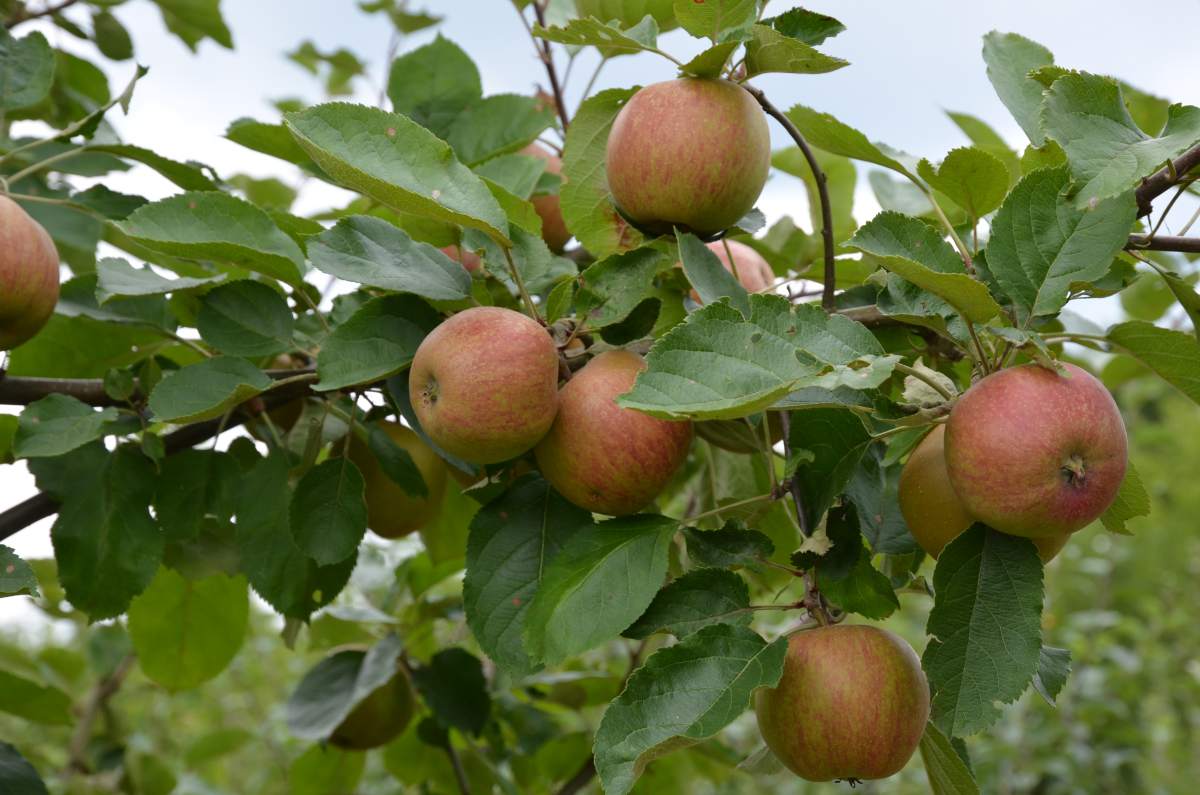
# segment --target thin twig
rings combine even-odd
[[[525,285],[522,277],[511,255],[511,250],[507,247],[502,247],[507,263],[508,268],[520,295],[530,315],[536,320],[542,322],[540,315]]]
[[[118,692],[137,659],[132,653],[122,659],[112,673],[99,680],[89,695],[70,739],[66,774],[91,772],[86,756],[87,748],[91,740],[95,720],[106,707],[109,700]]]
[[[540,50],[540,57],[544,64],[553,94],[563,133],[566,134],[569,126],[569,119],[563,94],[558,78],[550,42],[544,39],[535,38],[535,46]],[[545,9],[542,0],[535,0],[532,4],[539,25],[545,28]]]
[[[1129,237],[1128,248],[1133,249],[1193,253],[1200,253],[1200,238],[1193,237],[1161,236],[1152,237],[1145,235],[1136,234]]]
[[[1149,215],[1152,210],[1152,201],[1187,176],[1193,169],[1200,165],[1200,143],[1190,149],[1144,180],[1135,193],[1139,217]]]
[[[466,775],[460,757],[448,736],[445,749],[450,761],[459,790],[462,795],[471,795],[470,785]]]
[[[822,294],[822,306],[826,312],[832,312],[835,308],[835,293],[836,271],[833,232],[832,207],[828,191],[827,178],[817,161],[809,145],[795,125],[786,115],[770,102],[761,89],[745,84],[743,86],[759,104],[767,114],[778,121],[788,133],[801,151],[811,170],[816,186],[821,207],[822,227],[821,231],[824,251],[824,282]]]
[[[5,29],[11,29],[22,23],[29,21],[54,15],[80,2],[80,0],[61,0],[61,2],[47,7],[37,12],[22,12],[4,23]]]
[[[685,524],[692,523],[715,516],[719,516],[724,513],[734,509],[769,501],[776,499],[776,496],[772,493],[768,493],[730,503],[723,506],[688,517],[680,521],[680,524]]]

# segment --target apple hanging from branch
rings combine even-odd
[[[9,350],[22,344],[37,334],[50,318],[58,301],[60,260],[54,244],[48,233],[15,202],[6,196],[0,196],[0,350]]]

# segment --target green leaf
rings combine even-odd
[[[327,566],[341,562],[355,555],[365,533],[367,525],[367,512],[365,500],[365,482],[357,466],[347,458],[339,457],[327,460],[307,472],[297,485],[290,506],[291,528],[298,547],[320,565]]]
[[[1143,321],[1132,321],[1112,326],[1106,335],[1110,341],[1144,364],[1195,402],[1200,403],[1200,346],[1195,337],[1186,333],[1158,327]]]
[[[49,94],[55,72],[55,57],[44,35],[40,32],[33,32],[21,39],[14,39],[6,28],[0,31],[0,111],[29,107],[42,101]]]
[[[829,73],[850,64],[845,60],[824,54],[798,39],[790,37],[767,25],[755,24],[750,28],[752,37],[746,44],[746,60],[747,76],[752,77],[765,73],[788,73],[811,74]]]
[[[1019,323],[1026,326],[1033,317],[1057,314],[1064,304],[1072,284],[1095,280],[1105,275],[1113,258],[1125,246],[1137,212],[1132,192],[1102,201],[1093,209],[1079,210],[1063,194],[1070,178],[1066,167],[1032,171],[1015,186],[992,220],[986,260],[988,268],[1012,300]]]
[[[48,795],[48,790],[37,772],[31,764],[21,756],[15,747],[7,743],[0,742],[0,789],[9,795]]]
[[[554,560],[565,542],[571,537],[591,532],[592,521],[589,513],[569,503],[538,476],[530,475],[517,480],[508,491],[482,508],[471,523],[466,558],[466,574],[463,585],[463,604],[470,629],[484,652],[499,665],[517,675],[531,673],[537,667],[525,650],[522,639],[531,602],[539,588],[545,564]]]
[[[950,736],[961,736],[981,731],[1001,716],[996,702],[1011,703],[1023,692],[1037,671],[1041,643],[1042,569],[1035,546],[1027,539],[1008,536],[978,523],[950,542],[942,553],[932,576],[936,597],[926,627],[932,637],[922,659],[932,689],[932,722]]]
[[[1193,331],[1200,340],[1200,294],[1194,288],[1192,283],[1195,279],[1189,280],[1181,277],[1176,273],[1154,265],[1156,271],[1192,321]]]
[[[919,745],[919,751],[929,780],[931,795],[979,795],[979,788],[966,764],[956,751],[948,738],[932,722],[927,724]]]
[[[55,314],[35,337],[9,354],[8,375],[69,378],[102,378],[109,368],[126,366],[139,362],[163,344],[160,333],[141,327],[125,326],[112,322],[99,321],[85,316],[71,317]]]
[[[1109,532],[1127,535],[1133,535],[1126,523],[1133,518],[1150,515],[1151,507],[1150,498],[1133,463],[1128,461],[1125,477],[1113,502],[1101,516],[1100,521]]]
[[[285,123],[307,153],[336,182],[401,212],[482,230],[502,244],[508,244],[506,216],[491,193],[479,178],[455,158],[449,145],[406,116],[359,105],[329,103],[285,115]]]
[[[533,195],[543,178],[561,181],[556,175],[550,174],[546,171],[547,162],[541,158],[518,153],[502,155],[489,160],[474,168],[476,174],[504,188],[510,193],[520,199],[527,200]]]
[[[317,168],[315,164],[283,124],[272,124],[258,121],[252,118],[243,117],[232,122],[227,129],[225,135],[227,139],[244,147],[294,164],[313,171]]]
[[[655,275],[668,263],[661,252],[653,248],[643,247],[628,252],[612,254],[594,263],[584,270],[577,281],[579,285],[575,297],[576,313],[591,328],[602,328],[624,320],[650,293]]]
[[[114,15],[106,11],[100,11],[93,14],[93,38],[98,48],[105,57],[117,61],[127,60],[133,57],[134,52],[132,40],[128,31]]]
[[[285,455],[277,454],[259,461],[245,474],[237,501],[237,544],[241,559],[241,566],[255,591],[284,617],[307,621],[313,612],[332,601],[345,586],[357,561],[353,557],[332,566],[319,566],[296,546],[290,526],[289,511],[291,492],[288,481],[288,461]]]
[[[20,415],[12,449],[15,458],[51,457],[67,453],[104,436],[107,425],[119,419],[117,409],[109,407],[99,411],[75,398],[65,394],[54,393],[28,405]]]
[[[806,450],[812,454],[811,459],[797,466],[794,477],[799,483],[809,527],[816,528],[823,516],[850,481],[871,440],[871,436],[858,413],[836,408],[814,408],[797,415],[790,427],[790,445],[793,450]]]
[[[699,4],[693,0],[674,0],[675,16],[681,27],[694,36],[700,38],[707,38],[715,42],[749,28],[757,18],[757,0],[708,0]]]
[[[474,165],[496,156],[514,152],[532,142],[541,132],[554,125],[556,116],[553,107],[532,97],[500,93],[469,104],[455,119],[446,138],[460,159],[468,165]]]
[[[688,554],[693,561],[700,565],[719,568],[738,566],[755,568],[774,553],[774,544],[767,536],[760,532],[739,527],[731,522],[721,529],[708,531],[689,527],[684,529]]]
[[[454,43],[438,35],[433,42],[403,54],[392,62],[387,91],[395,111],[411,118],[441,138],[446,138],[453,122],[463,109],[482,98],[481,78],[478,69],[467,53]]]
[[[132,160],[148,166],[185,191],[210,192],[220,191],[220,186],[211,168],[202,164],[191,162],[184,163],[164,157],[151,150],[128,144],[98,144],[94,143],[87,146],[87,151],[114,155],[125,160]]]
[[[109,455],[86,446],[71,454],[82,461],[92,461],[99,453],[99,461],[90,466],[82,482],[73,482],[51,531],[60,581],[70,602],[95,621],[125,613],[131,600],[148,586],[158,568],[163,549],[163,539],[160,529],[149,513],[156,473],[150,460],[130,447],[120,447]]]
[[[391,480],[399,485],[409,494],[415,497],[428,497],[428,488],[420,471],[408,451],[395,442],[379,423],[370,423],[367,427],[367,443],[380,468]]]
[[[798,40],[809,45],[816,46],[846,30],[846,26],[833,17],[798,7],[785,12],[779,16],[763,20],[762,24],[769,25],[784,35]]]
[[[588,530],[576,533],[567,538],[560,551],[545,567],[542,579],[530,606],[524,629],[525,644],[531,658],[552,665],[615,637],[634,622],[647,608],[666,575],[668,550],[679,522],[648,513],[601,522]]]
[[[637,247],[642,241],[642,236],[622,219],[613,205],[607,182],[605,160],[607,140],[613,122],[623,106],[635,93],[635,89],[608,89],[591,96],[581,104],[567,132],[563,163],[563,182],[560,192],[560,205],[566,225],[583,247],[597,257],[603,257],[618,251]]]
[[[682,639],[708,625],[719,623],[748,626],[753,616],[749,608],[749,591],[745,581],[735,573],[724,569],[706,568],[688,572],[661,589],[639,619],[622,633],[626,638],[643,639],[656,632],[665,631]]]
[[[233,49],[232,36],[221,14],[220,7],[221,0],[153,0],[159,7],[165,23],[169,30],[177,36],[194,52],[199,44],[205,37],[228,49]]]
[[[564,277],[578,275],[577,267],[572,260],[552,254],[540,234],[534,235],[515,225],[511,230],[514,245],[509,253],[528,290],[535,294],[540,294]],[[463,246],[470,250],[483,251],[483,257],[488,273],[507,286],[515,297],[517,290],[508,269],[503,249],[481,232],[467,230],[463,237]],[[521,202],[530,208],[529,203]]]
[[[137,296],[162,295],[217,283],[225,279],[225,274],[204,278],[164,278],[149,268],[135,268],[124,259],[118,258],[107,258],[97,261],[97,281],[96,299],[102,305],[114,298]]]
[[[131,603],[129,610],[129,633],[138,656],[139,665],[148,678],[170,691],[192,689],[214,678],[228,666],[243,644],[248,623],[249,603],[245,579],[240,576],[230,577],[219,574],[196,580],[187,579],[170,568],[162,567],[147,589]]]
[[[481,662],[478,658],[461,648],[449,648],[437,652],[431,659],[429,665],[413,670],[413,683],[438,722],[445,729],[452,728],[478,736],[485,728],[491,707],[491,702]]]
[[[182,194],[143,206],[130,215],[119,227],[134,241],[153,250],[181,257],[222,261],[294,284],[302,280],[304,257],[296,243],[282,231],[266,213],[247,202],[227,194],[214,192],[194,192]]]
[[[625,689],[607,708],[596,734],[594,746],[595,764],[606,795],[624,795],[629,792],[646,764],[666,753],[708,739],[745,712],[756,688],[776,686],[782,674],[787,647],[786,637],[769,644],[749,628],[720,624],[699,630],[676,645],[658,650],[631,676]]]
[[[839,315],[829,316],[813,305],[792,305],[782,296],[751,294],[749,321],[726,303],[710,304],[693,313],[657,341],[647,357],[649,369],[640,374],[632,390],[617,400],[620,405],[664,418],[722,419],[744,417],[762,410],[793,391],[806,386],[874,388],[888,378],[898,357],[886,354],[874,336],[863,325]]]
[[[975,147],[985,151],[1001,160],[1009,171],[1010,184],[1014,184],[1022,175],[1020,159],[1003,138],[987,123],[975,116],[966,113],[946,111],[947,115],[968,138]]]
[[[625,30],[591,17],[569,19],[565,25],[545,27],[534,24],[533,35],[548,41],[576,47],[593,46],[599,49],[604,57],[608,58],[645,51],[655,51],[658,28],[656,23],[646,26],[639,24]]]
[[[307,672],[289,698],[286,707],[286,721],[292,734],[301,739],[316,741],[327,739],[360,702],[396,676],[401,646],[400,640],[392,633],[366,651],[355,649],[342,650],[328,656]]]
[[[717,255],[704,244],[695,235],[675,229],[681,261],[685,274],[704,304],[714,303],[724,298],[729,298],[728,303],[745,317],[749,317],[751,312],[748,291],[731,272],[724,267]]]
[[[41,684],[9,672],[0,669],[0,712],[6,712],[28,721],[40,724],[69,726],[73,722],[70,714],[71,700],[66,693],[56,687]],[[0,783],[4,779],[0,775]]]
[[[1052,647],[1044,646],[1040,649],[1038,669],[1033,680],[1033,685],[1037,692],[1053,707],[1057,696],[1065,685],[1071,670],[1071,655],[1070,650]]]
[[[872,565],[870,556],[865,549],[846,576],[836,580],[818,580],[822,591],[830,600],[847,612],[856,613],[873,620],[882,620],[900,608],[900,604],[889,578]]]
[[[1047,136],[1061,145],[1065,152],[1077,187],[1073,189],[1076,206],[1083,208],[1096,201],[1119,195],[1136,186],[1141,178],[1147,176],[1200,141],[1200,108],[1193,106],[1171,105],[1166,124],[1158,137],[1149,136],[1140,129],[1127,109],[1118,83],[1112,79],[1086,73],[1070,73],[1057,79],[1046,93],[1042,114],[1042,124]]]
[[[948,196],[967,212],[972,219],[979,219],[999,207],[1008,192],[1010,173],[1004,162],[992,154],[980,148],[964,147],[952,150],[935,170],[931,163],[923,158],[918,165],[918,174],[933,188]]]
[[[937,230],[915,218],[886,210],[857,230],[847,245],[878,257],[881,265],[909,282],[942,298],[966,318],[979,323],[985,322],[1001,313],[1002,309],[989,292],[985,284],[967,275],[963,262]]]
[[[20,595],[39,596],[38,581],[33,569],[10,548],[0,544],[0,598],[9,596]]]
[[[361,752],[343,750],[327,744],[313,745],[293,762],[288,772],[288,779],[290,783],[290,795],[327,795],[331,793],[347,793],[356,792],[366,765],[367,755]]]
[[[230,409],[270,388],[273,382],[269,376],[243,359],[222,356],[204,360],[167,374],[151,393],[148,405],[158,421],[186,424],[220,416]]]
[[[234,459],[227,454],[209,450],[190,449],[181,451],[165,458],[161,463],[161,473],[157,483],[153,504],[156,516],[168,541],[186,541],[196,539],[208,522],[228,523],[234,512],[240,473]]]
[[[226,354],[243,357],[259,357],[276,355],[291,348],[295,321],[286,301],[277,290],[265,284],[248,280],[238,280],[217,287],[206,294],[201,301],[195,325],[204,341]]]
[[[699,54],[680,68],[680,73],[705,78],[719,78],[727,63],[730,55],[743,43],[736,39],[724,43],[713,45]]]
[[[323,344],[317,358],[317,369],[321,379],[313,388],[324,391],[380,380],[408,368],[424,336],[440,322],[442,316],[420,299],[410,296],[384,296],[367,302],[347,320],[335,328]]]
[[[1040,147],[1045,141],[1039,118],[1043,93],[1043,86],[1028,74],[1033,70],[1053,63],[1053,55],[1045,47],[1017,34],[993,31],[984,36],[983,57],[987,67],[987,74],[998,96],[1035,146]]]
[[[863,133],[842,123],[830,114],[824,114],[802,105],[796,105],[785,114],[811,145],[830,153],[883,166],[912,179],[913,175],[901,162],[889,154],[878,144],[870,142]],[[894,151],[887,147],[888,152]]]
[[[858,225],[854,217],[854,196],[857,184],[857,171],[853,161],[848,158],[819,150],[812,152],[826,179],[826,187],[830,202],[835,246],[849,238]],[[808,197],[810,223],[813,229],[820,229],[823,223],[819,189],[806,159],[797,146],[775,151],[772,156],[772,166],[802,180]],[[820,235],[814,235],[803,241],[803,255],[810,262],[819,260],[823,257],[824,243]],[[794,267],[797,257],[785,255],[786,268]],[[811,273],[810,277],[823,277],[823,274]]]
[[[471,292],[471,277],[466,269],[429,244],[416,242],[404,231],[382,219],[368,216],[353,216],[343,219],[308,244],[308,253],[314,267],[323,272],[351,282],[393,291],[418,295],[428,299],[453,301],[468,298]]]

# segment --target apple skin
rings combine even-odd
[[[431,440],[449,454],[475,464],[489,464],[509,460],[532,448],[549,430],[558,408],[558,354],[550,334],[539,323],[516,311],[497,307],[474,307],[458,313],[436,327],[419,345],[410,370],[410,396],[419,424]]]
[[[1112,396],[1098,379],[1073,364],[1065,364],[1066,376],[1032,363],[1000,371],[983,378],[959,398],[951,412],[945,436],[945,460],[953,487],[969,514],[1001,532],[1037,539],[1077,531],[1102,515],[1116,497],[1127,467],[1127,435],[1121,416]]]
[[[932,558],[937,559],[946,545],[977,521],[967,511],[952,486],[944,455],[945,425],[938,424],[923,438],[911,454],[901,473],[898,493],[900,510],[915,540]],[[1047,563],[1059,553],[1070,538],[1070,533],[1031,539],[1043,563]]]
[[[749,293],[760,293],[766,291],[774,285],[775,275],[770,265],[760,254],[747,244],[732,240],[708,242],[707,247],[716,255],[728,272],[735,273],[726,250],[726,243],[733,256],[732,262],[736,265],[736,276],[739,282]],[[698,293],[693,289],[689,294],[695,303],[703,303]]]
[[[59,297],[60,259],[52,239],[43,227],[31,218],[16,202],[5,196],[0,196],[0,351],[12,349],[26,342],[38,333],[52,315]]]
[[[865,625],[835,625],[791,634],[783,674],[777,688],[756,691],[755,707],[759,728],[766,744],[785,766],[802,778],[812,781],[884,779],[903,769],[917,747],[930,715],[930,693],[919,659],[907,642],[887,630]]]
[[[572,236],[565,223],[561,210],[560,197],[556,193],[531,197],[531,202],[542,221],[542,236],[548,247],[555,253],[561,253]],[[562,160],[535,142],[521,150],[520,154],[540,158],[546,162],[546,172],[562,176]]]
[[[655,19],[660,32],[666,32],[678,26],[673,9],[673,0],[576,0],[577,15],[582,18],[592,17],[604,22],[616,19],[620,22],[622,29],[626,29],[640,22],[646,15],[650,15]]]
[[[667,421],[616,405],[615,398],[631,389],[638,373],[647,367],[641,356],[627,351],[607,351],[590,360],[561,390],[559,412],[550,431],[534,450],[539,468],[549,483],[570,502],[595,513],[618,516],[637,512],[656,498],[688,455],[693,431],[690,421]]]
[[[770,166],[770,138],[766,117],[750,94],[732,82],[711,79],[683,78],[654,84],[639,90],[618,113],[607,142],[606,165],[608,182],[615,204],[636,226],[655,234],[672,234],[675,226],[707,238],[735,224],[753,207],[764,186]]]
[[[463,248],[459,245],[451,245],[440,249],[443,253],[451,259],[462,264],[469,273],[474,274],[480,270],[481,264],[481,259],[477,253],[468,249]]]
[[[411,721],[415,712],[415,700],[411,683],[407,674],[402,668],[398,668],[394,677],[371,693],[342,721],[329,738],[330,744],[346,750],[368,750],[386,745],[402,733]]]
[[[378,424],[392,440],[409,454],[425,482],[428,492],[427,497],[415,497],[407,492],[387,475],[366,443],[352,435],[349,446],[349,458],[359,469],[365,481],[365,496],[368,513],[368,526],[375,534],[387,539],[397,539],[423,527],[438,514],[445,492],[448,466],[427,446],[415,432],[399,423],[385,421]]]

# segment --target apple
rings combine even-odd
[[[517,311],[496,307],[474,307],[458,313],[436,327],[420,344],[413,360],[409,382],[410,396],[419,424],[432,441],[449,454],[475,464],[489,464],[509,460],[531,449],[549,430],[558,408],[558,353],[549,332],[538,323]]]
[[[392,441],[409,454],[425,482],[428,494],[424,497],[413,496],[388,476],[367,444],[352,435],[349,445],[349,458],[359,469],[365,481],[365,496],[368,513],[368,526],[375,534],[388,539],[400,538],[424,526],[438,514],[445,491],[448,467],[427,444],[412,430],[395,422],[384,421],[378,424]]]
[[[865,625],[837,625],[797,632],[789,637],[783,675],[775,688],[757,690],[754,703],[761,736],[777,758],[798,776],[811,781],[882,779],[903,769],[917,747],[930,715],[930,696],[927,681],[916,654],[905,641],[887,630]]]
[[[937,560],[944,546],[977,521],[967,511],[952,486],[944,455],[945,426],[939,423],[923,438],[911,454],[901,473],[898,493],[900,510],[915,540],[933,558]],[[1053,559],[1069,540],[1070,533],[1032,539],[1044,564]]]
[[[1075,365],[1064,364],[1064,375],[1035,363],[1002,370],[983,378],[958,399],[950,414],[945,435],[945,461],[953,487],[969,514],[1001,532],[1032,538],[1054,536],[1077,531],[1102,515],[1115,499],[1125,474],[1127,463],[1127,436],[1121,415],[1111,395],[1099,380]]]
[[[346,750],[368,750],[386,745],[402,733],[411,721],[415,711],[415,700],[411,683],[407,674],[403,668],[398,667],[394,676],[363,699],[333,732],[329,739],[330,744]]]
[[[708,243],[707,247],[716,255],[728,272],[735,273],[739,282],[748,292],[755,293],[764,292],[774,286],[775,274],[770,265],[758,252],[748,245],[735,240],[719,240]],[[693,288],[690,294],[695,303],[703,303],[699,295]],[[733,255],[731,264],[729,253]]]
[[[460,245],[452,245],[441,248],[442,252],[451,259],[462,264],[467,271],[473,274],[477,273],[480,269],[481,265],[481,259],[477,253],[471,250],[464,248]]]
[[[636,226],[653,234],[672,234],[674,226],[709,238],[733,225],[752,209],[764,186],[770,166],[770,137],[765,115],[750,94],[733,82],[711,79],[683,78],[642,87],[620,110],[609,134],[606,152],[607,179],[616,207]]]
[[[0,351],[15,348],[35,336],[50,318],[58,301],[60,260],[54,244],[48,233],[15,202],[6,196],[0,196]]]
[[[660,32],[665,32],[677,26],[673,8],[673,0],[576,0],[577,15],[582,18],[591,17],[603,22],[615,20],[619,22],[621,29],[626,29],[637,24],[647,15],[654,17]]]
[[[542,236],[548,247],[555,253],[561,253],[571,237],[562,215],[559,194],[535,195],[530,199],[542,222]],[[540,158],[546,162],[546,172],[561,176],[562,172],[562,160],[537,143],[532,143],[521,150],[519,154]]]
[[[561,390],[558,414],[550,431],[534,450],[538,465],[547,481],[569,501],[592,512],[616,516],[634,513],[646,506],[660,493],[687,456],[693,434],[690,421],[667,421],[616,405],[615,398],[631,389],[638,374],[647,367],[641,356],[626,350],[605,351],[588,362]]]

